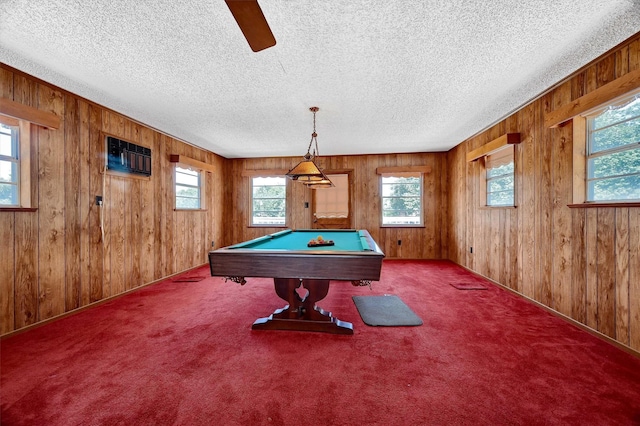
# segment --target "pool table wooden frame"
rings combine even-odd
[[[269,329],[311,331],[319,331],[340,334],[353,334],[353,327],[351,323],[339,320],[330,313],[317,306],[317,302],[328,294],[330,280],[350,281],[356,285],[379,280],[384,254],[368,232],[362,230],[361,235],[366,238],[371,250],[353,251],[307,249],[303,250],[273,250],[237,247],[231,246],[209,252],[211,275],[227,277],[238,283],[245,284],[245,277],[266,277],[273,278],[277,295],[288,303],[284,308],[276,310],[271,316],[255,320],[252,329]],[[359,232],[356,230],[322,230],[326,232]],[[276,233],[266,237],[276,238],[281,237],[281,233]],[[318,233],[318,230],[300,230],[306,232]]]

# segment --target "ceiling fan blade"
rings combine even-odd
[[[260,7],[257,0],[225,0],[226,3],[253,51],[257,52],[275,45],[276,41]]]

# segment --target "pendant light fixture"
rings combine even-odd
[[[319,109],[318,107],[311,107],[310,110],[313,114],[313,131],[308,148],[303,160],[300,162],[285,175],[289,178],[301,182],[309,187],[313,189],[331,187],[335,186],[317,165],[316,161],[319,157],[319,153],[316,129],[316,114]],[[315,143],[313,154],[311,154],[311,148]]]

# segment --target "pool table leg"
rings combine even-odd
[[[316,303],[327,296],[329,288],[330,280],[322,279],[274,278],[275,290],[278,296],[289,303],[282,309],[277,310],[269,317],[257,319],[251,329],[318,331],[339,334],[353,334],[353,325],[348,322],[341,321],[328,312],[317,306]]]

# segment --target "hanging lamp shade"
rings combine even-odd
[[[313,113],[313,131],[308,148],[303,160],[285,174],[286,177],[300,182],[304,184],[316,188],[329,187],[325,185],[334,186],[328,178],[320,169],[317,164],[316,161],[319,155],[317,139],[315,115],[319,108],[317,107],[311,107],[310,109]],[[312,156],[311,152],[311,148],[313,145],[315,141],[315,148]]]
[[[312,189],[327,188],[335,186],[327,176],[320,169],[321,177],[313,176],[306,177],[299,180],[303,183],[303,184]]]
[[[330,188],[335,186],[328,178],[327,179],[323,179],[318,181],[314,181],[306,183],[304,183],[306,186],[312,189],[326,188]]]
[[[324,175],[317,166],[313,160],[311,155],[308,153],[304,156],[304,160],[300,162],[285,175],[293,180],[298,180],[302,182],[314,180],[323,180]]]

